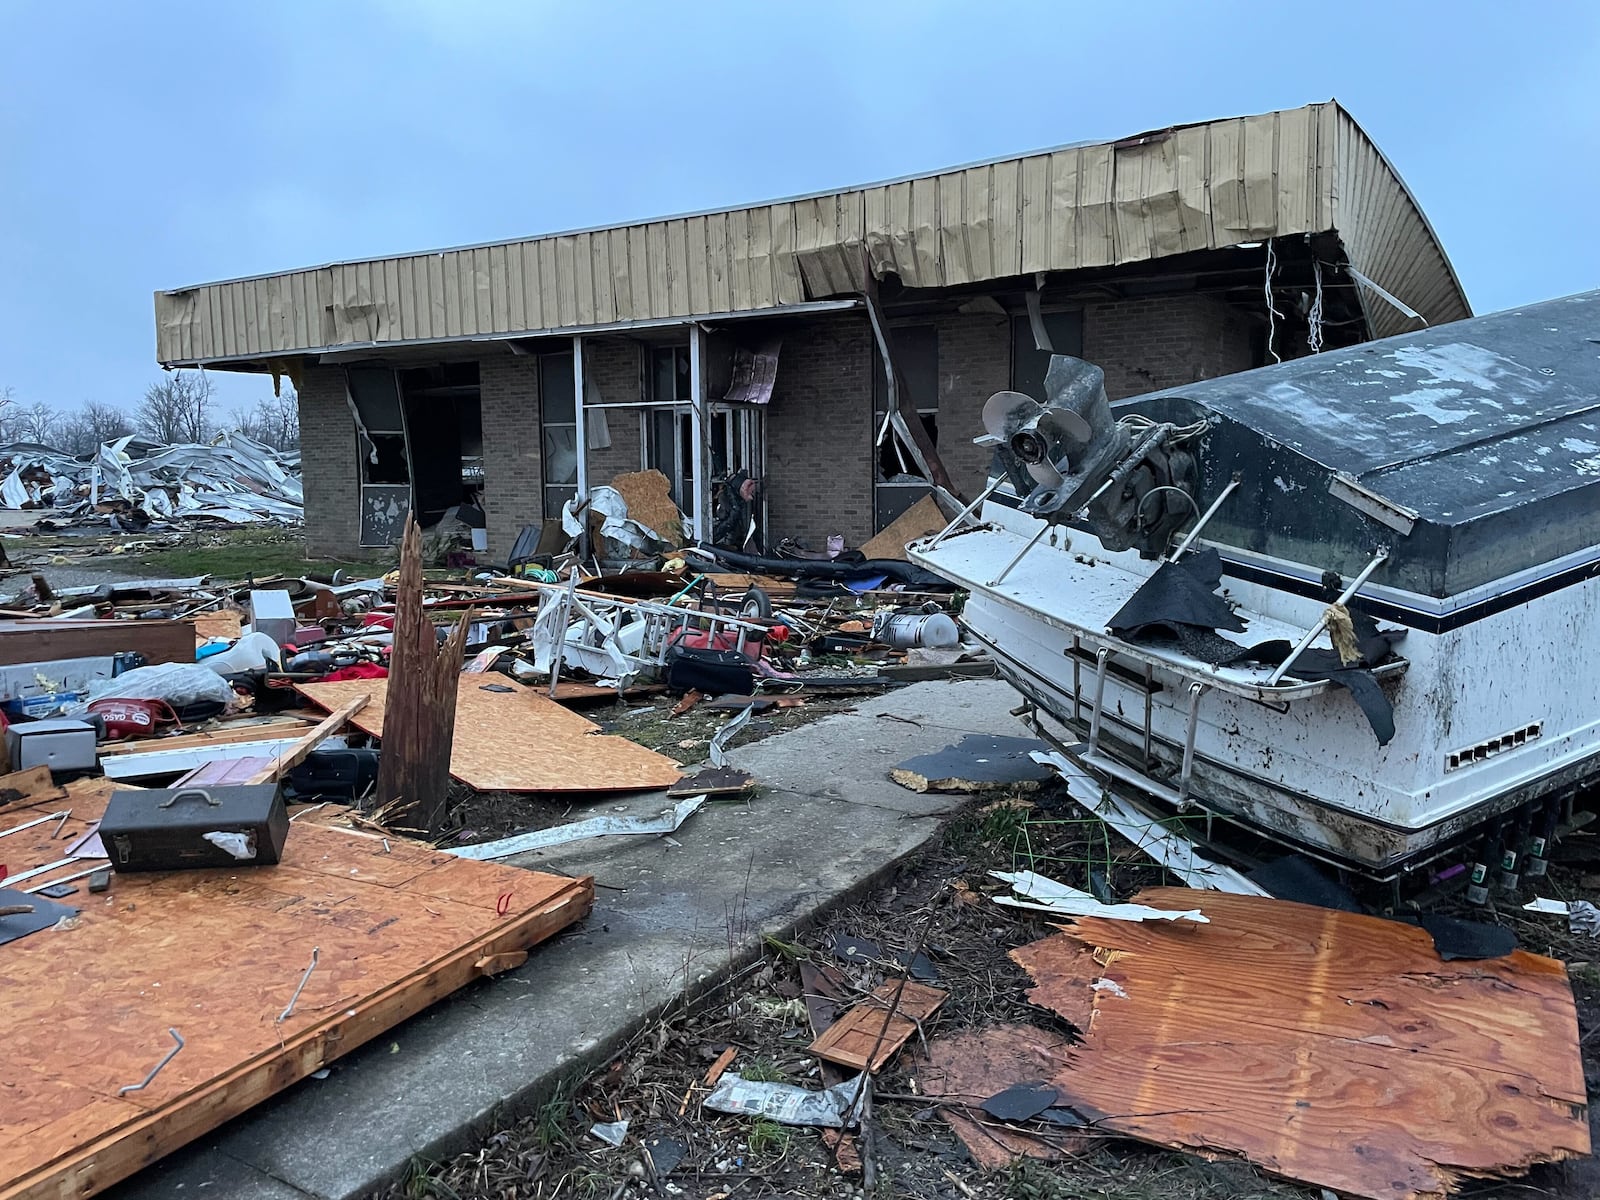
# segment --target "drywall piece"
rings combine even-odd
[[[1205,898],[1210,924],[1130,923],[1089,918],[1013,955],[1032,971],[1047,945],[1067,943],[1105,963],[1097,978],[1039,975],[1032,1002],[1078,1014],[1087,989],[1093,1009],[1081,1044],[1069,1051],[1067,1067],[1047,1077],[1070,1106],[1103,1130],[1202,1155],[1241,1155],[1273,1174],[1371,1200],[1416,1200],[1447,1195],[1466,1179],[1521,1173],[1536,1163],[1588,1155],[1590,1142],[1575,1006],[1563,963],[1520,951],[1492,960],[1444,963],[1425,930],[1400,922],[1273,899],[1217,893]],[[1191,892],[1162,887],[1134,897],[1152,905],[1184,903]]]
[[[1015,873],[991,871],[990,876],[1007,883],[1024,899],[997,895],[993,898],[998,904],[1046,912],[1069,917],[1092,916],[1108,919],[1135,921],[1184,921],[1204,923],[1208,920],[1199,909],[1160,909],[1138,904],[1101,903],[1091,894],[1032,872]]]
[[[415,842],[358,835],[308,821],[294,822],[279,866],[117,876],[108,903],[86,903],[69,932],[39,934],[6,950],[6,1003],[0,1007],[0,1039],[6,1047],[5,1103],[0,1105],[0,1198],[90,1197],[298,1081],[584,916],[593,902],[592,882],[453,858]],[[47,826],[5,839],[7,861],[17,865],[48,862],[101,815],[112,785],[95,780],[69,786],[72,814],[61,841],[51,842]],[[172,1045],[167,1029],[177,1028],[185,1047],[141,1091],[120,1091],[144,1079]],[[4,814],[7,823],[39,814],[36,807]],[[290,1015],[279,1019],[300,984]]]
[[[829,1026],[809,1047],[809,1052],[821,1059],[859,1071],[877,1072],[943,1003],[947,996],[946,991],[903,979],[887,981]]]
[[[587,792],[650,790],[668,787],[683,774],[674,761],[621,737],[601,734],[598,726],[534,690],[498,675],[464,674],[458,677],[456,722],[450,767],[452,776],[480,791],[546,792],[578,791]],[[352,719],[352,725],[381,738],[389,679],[365,679],[301,685],[297,690],[326,709],[335,709],[358,695],[371,693],[370,703]]]
[[[1120,798],[1100,789],[1099,785],[1085,776],[1084,770],[1058,752],[1035,752],[1032,756],[1035,762],[1052,766],[1060,775],[1070,797],[1090,814],[1099,818],[1143,852],[1191,887],[1243,895],[1266,896],[1267,891],[1239,872],[1211,861],[1196,851],[1192,844]]]
[[[1033,756],[1044,750],[1046,744],[1038,739],[976,734],[969,734],[954,745],[933,753],[916,756],[896,765],[889,773],[894,781],[916,792],[973,792],[1002,787],[1014,790],[1033,790],[1056,774],[1054,767],[1036,760]]]

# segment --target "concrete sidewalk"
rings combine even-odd
[[[518,857],[519,866],[597,877],[596,905],[587,921],[534,951],[525,967],[470,986],[334,1064],[327,1080],[307,1080],[106,1193],[120,1200],[168,1200],[175,1195],[225,1196],[242,1200],[354,1200],[398,1177],[416,1155],[437,1160],[463,1149],[497,1123],[530,1113],[561,1078],[595,1067],[665,1005],[719,976],[757,947],[762,934],[783,934],[871,884],[938,833],[940,817],[962,798],[909,792],[887,780],[888,769],[909,755],[938,750],[968,732],[1021,734],[1009,712],[1019,697],[999,680],[920,683],[730,754],[731,760],[754,773],[763,788],[752,802],[709,804],[686,822],[673,839],[612,837]],[[586,806],[591,813],[659,811],[665,803],[660,794]]]

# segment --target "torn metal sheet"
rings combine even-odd
[[[992,898],[999,904],[1074,917],[1093,917],[1129,921],[1182,921],[1207,924],[1208,919],[1199,908],[1172,910],[1131,903],[1103,903],[1090,894],[1033,872],[1011,872],[989,871],[990,876],[1007,883],[1024,899],[998,895]]]
[[[0,508],[47,510],[43,515],[82,524],[119,524],[129,517],[155,525],[181,526],[187,523],[252,524],[263,523],[300,524],[304,513],[298,452],[280,452],[234,431],[222,434],[207,444],[160,445],[133,434],[101,445],[94,455],[78,459],[43,446],[16,444],[0,447]]]
[[[1086,781],[1081,770],[1063,755],[1053,752],[1034,752],[1034,761],[1051,764],[1059,773],[1071,798],[1093,816],[1097,817],[1174,875],[1192,887],[1243,895],[1267,896],[1266,891],[1239,872],[1211,861],[1198,853],[1191,843],[1142,814],[1130,804]]]
[[[687,818],[704,804],[706,797],[701,795],[680,802],[674,808],[654,817],[627,816],[601,816],[491,842],[444,849],[445,853],[476,860],[493,860],[529,851],[602,836],[623,835],[661,835],[676,832]]]
[[[755,710],[753,705],[743,709],[735,716],[723,725],[710,741],[708,748],[708,755],[713,766],[720,768],[727,767],[726,750],[734,736],[749,723]]]

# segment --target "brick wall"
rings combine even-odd
[[[479,361],[480,400],[484,440],[484,500],[490,556],[504,562],[522,527],[542,523],[541,441],[537,357],[501,353]]]
[[[984,488],[993,451],[975,446],[972,439],[982,433],[981,408],[992,394],[1010,387],[1010,319],[997,314],[950,314],[940,315],[934,322],[938,336],[939,358],[939,429],[938,450],[957,490],[970,499]]]
[[[355,426],[347,404],[344,370],[336,367],[310,366],[302,373],[297,394],[301,431],[302,481],[304,496],[306,548],[310,557],[347,557],[359,552],[359,483],[360,473]]]
[[[769,540],[774,543],[786,536],[800,538],[821,550],[829,533],[841,533],[855,546],[873,535],[872,413],[873,409],[871,332],[865,316],[853,313],[814,319],[785,331],[778,371],[767,418],[767,484]]]
[[[637,344],[619,339],[595,341],[586,347],[586,370],[598,389],[602,402],[609,404],[641,401],[639,351]],[[639,471],[641,464],[640,409],[635,408],[607,412],[607,425],[611,444],[608,448],[588,450],[588,479],[591,487],[609,484],[617,474]]]
[[[1228,304],[1204,295],[1155,298],[1089,306],[1084,315],[1084,357],[1105,370],[1107,394],[1114,400],[1248,369],[1253,366],[1251,329],[1247,320]]]

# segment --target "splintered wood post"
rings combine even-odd
[[[398,805],[395,811],[406,814],[406,824],[433,834],[441,830],[446,813],[458,683],[471,612],[465,615],[441,645],[424,607],[421,535],[413,513],[408,515],[402,543],[390,669],[378,781],[379,803]]]

